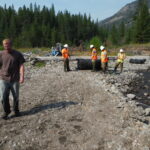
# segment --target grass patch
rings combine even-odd
[[[27,53],[31,52],[33,54],[41,56],[45,56],[46,54],[51,52],[51,49],[50,48],[42,47],[40,48],[19,48],[17,49],[16,47],[17,50],[23,53]]]
[[[108,51],[108,55],[111,56],[116,56],[120,49],[123,48],[125,51],[127,56],[131,56],[135,55],[136,51],[143,52],[141,51],[145,51],[150,52],[150,43],[145,43],[147,44],[131,44],[119,46],[107,47],[106,48]],[[51,48],[46,47],[28,48],[15,48],[14,46],[14,49],[18,50],[23,53],[27,52],[31,52],[33,54],[40,56],[44,56],[49,53],[51,52]],[[78,47],[72,47],[68,48],[70,49],[70,55],[73,56],[91,56],[91,51],[90,49],[86,49],[81,51]],[[99,49],[96,51],[98,52],[98,56],[100,56],[101,50]],[[2,48],[4,47],[0,46],[0,50],[4,49]]]
[[[46,63],[42,61],[38,61],[40,62],[37,62],[33,65],[36,67],[40,68],[45,67]]]
[[[15,48],[22,52],[35,52],[36,53],[40,51],[40,52],[45,51],[51,51],[51,49],[46,47],[39,47],[41,48],[37,47],[35,48]]]
[[[75,50],[71,50],[70,53],[71,56],[91,56],[91,51],[90,50],[88,51],[89,50],[83,51]]]

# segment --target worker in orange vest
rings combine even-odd
[[[107,51],[104,46],[100,46],[101,52],[101,66],[104,73],[105,73],[108,67],[108,60]]]
[[[123,66],[124,60],[126,57],[126,56],[123,49],[120,49],[119,54],[118,52],[117,60],[114,70],[114,72],[116,72],[119,65],[120,65],[121,73],[123,70]]]
[[[65,72],[70,71],[69,62],[69,53],[68,44],[65,44],[63,49],[62,50],[62,56],[64,60],[64,70]]]
[[[95,47],[93,46],[95,45],[90,45],[90,49],[92,50],[92,57],[91,55],[92,63],[92,70],[93,72],[96,71],[96,67],[97,55],[97,51]]]

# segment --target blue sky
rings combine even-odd
[[[16,9],[18,9],[18,7],[20,7],[24,5],[29,6],[30,3],[35,3],[41,6],[41,7],[44,5],[48,7],[51,7],[52,4],[54,4],[56,12],[56,13],[60,10],[62,11],[67,10],[72,14],[78,14],[79,12],[82,14],[86,13],[88,15],[90,14],[92,19],[96,20],[97,18],[99,21],[111,16],[118,11],[124,6],[129,3],[134,1],[136,0],[0,0],[0,6],[4,6],[5,4],[8,6],[13,4]]]

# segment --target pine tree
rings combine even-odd
[[[56,40],[56,29],[54,27],[51,32],[51,36],[50,43],[53,47],[57,41]]]
[[[130,44],[132,40],[133,34],[133,28],[128,28],[127,30],[126,28],[125,39],[125,44]]]
[[[119,36],[122,38],[124,38],[125,32],[125,26],[124,22],[121,22],[120,26],[119,27]]]
[[[5,36],[4,35],[5,32],[4,31],[5,27],[6,19],[4,15],[4,11],[2,7],[0,7],[0,41],[2,41],[3,40]]]
[[[93,37],[90,41],[90,44],[93,44],[98,51],[99,49],[99,48],[102,43],[102,42],[98,36]],[[89,45],[87,46],[89,47]],[[88,48],[88,49],[89,49],[90,48]]]
[[[110,37],[109,38],[113,45],[117,45],[119,40],[118,31],[115,25],[114,24],[110,32]]]
[[[15,14],[13,16],[12,14],[10,20],[9,33],[9,37],[13,39],[16,37],[16,33],[17,29],[16,21]]]
[[[140,43],[149,42],[150,40],[150,16],[147,4],[146,2],[148,1],[144,0],[139,0],[138,10],[134,26],[134,36],[133,38],[134,42]]]

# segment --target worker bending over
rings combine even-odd
[[[123,66],[124,60],[126,57],[126,56],[123,49],[120,49],[120,52],[118,53],[117,60],[114,70],[114,72],[116,72],[119,65],[120,65],[121,73],[123,70]]]

